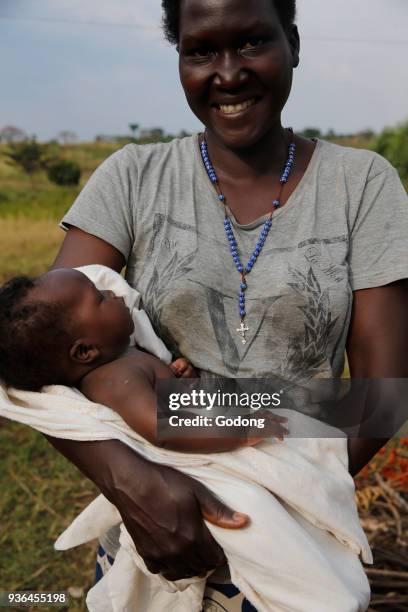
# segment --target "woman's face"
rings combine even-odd
[[[280,124],[281,112],[288,98],[291,89],[293,68],[298,65],[299,42],[296,27],[288,34],[284,31],[272,0],[181,0],[179,60],[180,77],[188,103],[193,112],[218,141],[229,148],[242,148],[254,145],[274,127]]]

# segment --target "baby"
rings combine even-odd
[[[196,431],[193,439],[180,438],[164,439],[157,435],[157,403],[155,384],[157,380],[178,377],[191,378],[196,376],[194,369],[186,359],[180,358],[173,362],[170,367],[157,358],[136,348],[127,350],[134,327],[132,316],[123,299],[108,290],[99,291],[84,273],[73,269],[62,269],[49,272],[35,279],[19,276],[5,284],[0,290],[0,377],[6,385],[25,390],[38,391],[45,385],[75,386],[91,401],[108,406],[119,414],[128,425],[153,445],[172,450],[191,452],[217,452],[233,450],[239,447],[256,444],[261,438],[244,437],[242,428],[229,428],[228,437],[224,433],[217,436],[216,427],[211,438],[201,437]],[[287,419],[265,412],[264,437],[275,436],[281,440],[287,431],[282,424]]]

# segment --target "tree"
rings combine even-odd
[[[4,142],[8,143],[19,142],[24,141],[27,137],[26,133],[21,129],[17,127],[13,126],[4,126],[0,131],[0,142]]]
[[[329,140],[335,138],[336,136],[336,135],[335,131],[331,128],[330,128],[327,133],[325,137]]]
[[[60,186],[65,186],[78,185],[81,177],[81,171],[80,167],[76,162],[65,160],[58,160],[49,165],[47,169],[47,176],[50,181]]]
[[[130,122],[129,127],[132,133],[133,138],[136,138],[136,134],[140,126],[136,123],[131,123]]]
[[[190,133],[183,129],[184,130],[181,130],[177,136],[177,138],[181,138],[180,139],[191,136],[191,133]]]
[[[367,140],[372,140],[376,135],[374,131],[370,128],[367,128],[357,133],[357,136],[362,139]]]
[[[41,145],[34,140],[18,143],[12,143],[9,149],[4,152],[4,155],[8,158],[8,162],[18,166],[29,176],[32,182],[34,174],[45,167],[47,155],[47,148],[45,145]]]
[[[62,144],[66,144],[74,142],[77,140],[77,136],[75,132],[68,130],[63,130],[58,133],[57,137],[58,141]]]
[[[146,142],[160,142],[164,141],[166,137],[163,129],[159,127],[144,129],[140,131],[140,139]]]
[[[309,127],[304,129],[301,133],[304,137],[308,139],[315,138],[319,138],[322,136],[321,131],[319,128]]]
[[[374,147],[378,153],[388,159],[393,166],[397,169],[403,181],[408,182],[408,120],[404,123],[394,128],[386,128],[376,139]]]

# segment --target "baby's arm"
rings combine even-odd
[[[242,428],[228,428],[229,437],[222,436],[209,438],[205,437],[205,428],[202,432],[203,437],[198,436],[199,428],[195,429],[196,435],[192,438],[165,438],[157,434],[157,398],[154,389],[155,380],[175,377],[170,368],[154,357],[145,353],[135,350],[125,356],[94,370],[84,378],[80,385],[80,389],[88,399],[107,406],[116,411],[131,428],[155,446],[176,451],[194,453],[206,453],[230,451],[243,446],[252,445],[260,441],[262,437],[252,438],[242,438]],[[273,435],[281,439],[286,431],[281,424],[285,419],[270,415],[270,426],[265,428],[265,437]],[[178,410],[178,416],[183,416],[182,412]],[[215,427],[212,432],[218,433]]]

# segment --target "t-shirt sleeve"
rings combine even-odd
[[[395,169],[383,159],[378,156],[372,170],[372,175],[368,177],[358,209],[351,226],[349,257],[350,283],[353,290],[379,287],[408,277],[408,200],[406,192]]]
[[[65,230],[72,225],[105,241],[112,245],[128,259],[134,240],[134,217],[133,194],[136,190],[138,174],[136,161],[126,147],[112,155],[100,165],[91,177],[69,210],[62,219],[60,226]]]

